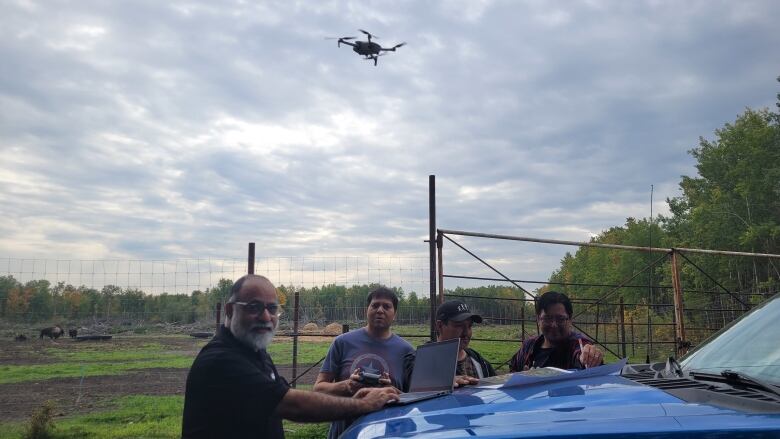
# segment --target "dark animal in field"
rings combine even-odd
[[[68,332],[70,338],[76,338],[77,336],[77,329],[69,329]]]
[[[40,333],[39,339],[43,339],[44,336],[48,336],[51,339],[56,339],[63,335],[64,332],[62,328],[58,326],[53,326],[51,327],[43,328]]]
[[[13,339],[18,342],[23,342],[27,340],[27,337],[23,334],[19,334]]]

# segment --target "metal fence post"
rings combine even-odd
[[[430,340],[434,342],[436,338],[435,329],[436,291],[436,283],[437,279],[436,272],[437,267],[436,262],[436,217],[435,194],[435,175],[429,175],[429,250],[430,264],[429,268],[430,272],[429,304],[430,306]]]
[[[294,296],[293,328],[293,343],[292,366],[292,374],[293,380],[292,387],[295,388],[296,386],[297,375],[298,355],[298,343],[299,321],[299,291],[295,291]]]
[[[526,337],[525,324],[526,317],[525,313],[526,309],[526,300],[527,298],[524,292],[521,291],[521,292],[523,299],[521,302],[521,341],[524,341]]]
[[[685,354],[688,350],[685,346],[686,342],[686,338],[684,324],[684,313],[682,292],[677,262],[677,251],[672,248],[671,255],[672,282],[674,291],[674,309],[676,321],[676,342],[677,340],[676,353],[678,358]]]
[[[216,323],[215,332],[218,332],[220,325],[221,307],[221,303],[219,300],[215,305],[215,313]]]
[[[438,283],[438,304],[444,303],[443,269],[443,241],[441,233],[438,232],[436,240],[437,249]]]
[[[600,302],[596,302],[595,326],[595,337],[597,341],[599,338],[599,330],[600,310]]]
[[[621,331],[622,356],[627,358],[626,343],[626,333],[625,329],[624,310],[624,299],[621,295],[620,300],[619,315]]]
[[[247,273],[250,274],[254,274],[255,256],[255,243],[251,241],[248,245],[248,262]]]

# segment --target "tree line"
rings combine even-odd
[[[780,112],[747,109],[732,122],[715,131],[715,139],[700,138],[698,146],[688,151],[696,161],[697,176],[683,176],[679,184],[682,196],[667,199],[671,214],[654,218],[628,218],[623,225],[612,227],[593,238],[592,242],[638,246],[715,249],[754,253],[780,254]],[[721,326],[743,311],[777,292],[780,281],[780,260],[769,258],[684,254],[678,261],[688,319],[697,325]],[[549,279],[553,287],[579,299],[595,299],[609,292],[609,287],[562,285],[568,283],[591,284],[617,284],[625,281],[659,257],[656,253],[639,252],[583,247],[573,254],[567,253]],[[672,308],[661,305],[672,303],[671,261],[666,257],[630,283],[639,285],[621,289],[619,293],[629,302],[652,304],[650,311],[661,318],[671,319]],[[616,313],[613,307],[603,312]],[[780,92],[777,105],[780,110]]]
[[[221,278],[213,288],[193,291],[189,294],[149,294],[136,288],[124,288],[114,285],[107,285],[99,290],[84,286],[75,286],[61,282],[52,285],[48,280],[34,280],[23,283],[17,280],[12,275],[0,276],[0,318],[10,322],[27,323],[52,322],[71,322],[75,324],[86,319],[132,323],[194,323],[200,321],[214,321],[217,304],[225,304],[234,281]],[[366,297],[378,284],[351,285],[327,285],[305,288],[282,285],[278,287],[279,296],[287,319],[291,318],[294,297],[296,290],[299,295],[300,321],[305,322],[313,321],[321,324],[333,322],[359,322],[365,319]],[[398,320],[405,323],[426,323],[430,313],[430,300],[426,295],[396,287],[392,288],[399,297]],[[448,290],[447,294],[511,298],[519,297],[519,291],[514,288],[490,286],[484,287]],[[492,312],[496,315],[513,315],[519,313],[522,302],[485,301],[479,305],[482,313]]]

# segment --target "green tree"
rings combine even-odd
[[[48,320],[53,317],[54,310],[53,306],[54,302],[50,289],[50,282],[47,280],[34,280],[26,283],[25,285],[25,289],[31,291],[29,306],[30,317],[32,321]]]
[[[21,287],[20,283],[11,275],[5,276],[0,276],[0,316],[6,317],[7,305],[9,294],[12,289],[17,289]]]
[[[697,161],[698,177],[684,177],[680,184],[683,196],[668,200],[673,216],[665,224],[674,241],[685,247],[699,247],[751,252],[780,254],[780,130],[778,115],[765,110],[756,111],[748,109],[735,121],[716,131],[716,138],[712,141],[701,138],[699,147],[689,151]],[[773,290],[780,274],[776,261],[751,258],[708,258],[698,257],[697,261],[715,278],[729,279],[732,287],[738,291]],[[696,279],[699,284],[708,284],[704,279]]]

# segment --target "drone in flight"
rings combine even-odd
[[[353,40],[358,37],[341,37],[327,38],[330,39],[338,39],[337,44],[339,48],[342,43],[353,47],[353,51],[360,55],[364,56],[363,60],[373,60],[375,66],[377,65],[378,57],[381,56],[387,55],[387,52],[395,51],[406,44],[405,42],[401,43],[389,48],[384,48],[379,44],[372,41],[372,38],[379,39],[379,37],[368,32],[362,29],[357,29],[367,36],[367,41],[357,41],[351,42],[348,40]]]

